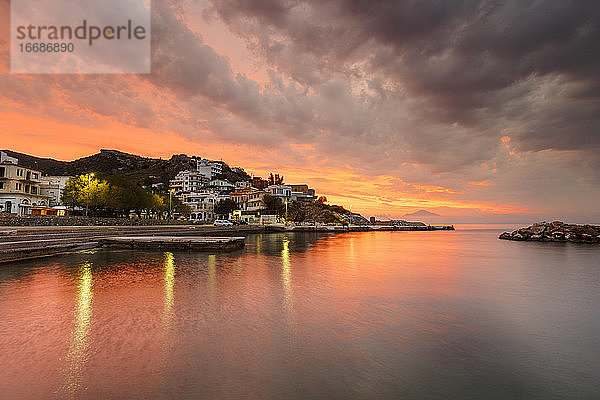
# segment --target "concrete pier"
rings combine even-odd
[[[180,250],[203,251],[231,251],[240,249],[245,246],[245,237],[198,237],[152,236],[122,236],[120,237],[112,237],[100,239],[99,242],[103,247],[119,248],[142,249],[159,249]]]

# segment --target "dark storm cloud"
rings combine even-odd
[[[411,96],[423,98],[427,107],[423,115],[445,123],[459,123],[498,138],[503,125],[512,126],[515,145],[522,150],[558,149],[562,150],[600,148],[600,2],[596,1],[431,1],[379,1],[365,0],[299,1],[277,2],[277,6],[267,7],[263,1],[235,0],[214,0],[213,4],[224,20],[239,34],[249,37],[271,62],[303,83],[317,85],[329,79],[332,72],[342,70],[358,60],[368,60],[368,73],[379,73],[398,82]],[[498,121],[498,125],[490,126],[490,119]]]
[[[152,2],[152,74],[124,76],[92,75],[25,76],[0,74],[0,109],[26,109],[30,115],[50,116],[92,127],[104,120],[115,120],[161,132],[173,132],[199,143],[214,140],[227,143],[256,145],[256,157],[272,158],[275,167],[314,165],[348,171],[367,178],[393,177],[392,182],[449,188],[454,193],[478,190],[477,197],[495,202],[508,201],[534,207],[559,208],[568,202],[570,210],[595,210],[600,184],[600,71],[599,2],[566,2],[384,1],[316,0],[312,1],[206,0],[200,14],[189,13],[189,7],[198,5],[197,0],[157,0]],[[210,22],[239,36],[251,51],[244,53],[261,71],[253,75],[253,66],[230,62],[233,50],[221,41],[205,42],[201,34]],[[8,29],[0,33],[0,57],[8,67]],[[8,0],[0,0],[4,15],[8,16]],[[470,186],[470,181],[490,182],[489,186]]]

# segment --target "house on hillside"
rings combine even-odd
[[[62,205],[61,197],[67,182],[73,176],[42,176],[40,179],[40,193],[43,195],[48,197],[49,205],[51,207]]]
[[[290,185],[292,193],[291,194],[291,200],[297,200],[295,201],[305,202],[309,203],[315,201],[315,190],[311,188],[306,184],[295,184]]]
[[[47,207],[49,203],[49,197],[41,194],[40,188],[41,182],[41,171],[36,170],[18,165],[18,159],[10,157],[4,152],[0,152],[0,212],[15,214],[19,216],[31,214],[32,207],[39,206]]]
[[[170,180],[170,189],[174,190],[175,194],[179,196],[183,193],[196,192],[201,191],[202,188],[207,185],[209,181],[207,177],[197,171],[193,170],[185,170],[178,173],[173,180]]]
[[[248,193],[248,197],[244,209],[248,211],[258,211],[266,208],[265,204],[263,199],[267,192],[261,190],[253,189]]]
[[[221,191],[230,191],[235,189],[235,185],[234,185],[228,181],[219,179],[214,179],[209,182],[208,186],[211,187],[219,189]]]
[[[283,202],[291,200],[292,193],[292,189],[291,186],[287,185],[271,185],[266,188],[266,192],[271,195],[280,198]]]
[[[205,159],[198,159],[197,161],[196,170],[205,177],[209,180],[211,180],[222,173],[224,163],[219,161],[212,161]]]

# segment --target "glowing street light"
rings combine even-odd
[[[175,189],[170,189],[169,192],[169,219],[173,218],[172,217],[172,194],[174,190]]]
[[[88,175],[87,173],[88,181],[88,187],[87,185],[88,193],[88,200],[86,204],[86,217],[88,216],[89,204],[91,201],[91,180],[94,175],[94,173],[89,173]]]

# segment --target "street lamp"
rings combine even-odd
[[[88,179],[88,187],[87,185],[88,193],[88,200],[86,204],[86,212],[85,216],[87,217],[88,216],[89,204],[91,201],[91,179],[94,175],[94,173],[89,173],[88,175],[87,173]]]
[[[169,219],[173,218],[172,217],[172,194],[174,190],[175,189],[170,189],[169,192]]]

